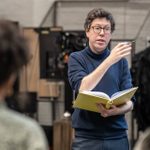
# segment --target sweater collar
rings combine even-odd
[[[97,59],[99,59],[104,58],[108,56],[110,52],[108,48],[107,48],[103,51],[101,52],[103,53],[98,54],[94,53],[88,45],[88,48],[87,46],[85,50],[88,54],[89,55],[94,58]]]

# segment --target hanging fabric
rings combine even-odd
[[[134,117],[136,118],[138,126],[138,130],[142,130],[143,131],[148,127],[150,126],[150,47],[147,48],[141,52],[137,54],[133,57],[131,73],[132,73],[133,80],[133,84],[136,86],[140,87],[139,88],[135,96],[136,96],[136,100],[133,113],[134,113]]]

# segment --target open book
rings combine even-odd
[[[100,103],[104,105],[108,109],[112,106],[110,105],[114,105],[118,106],[121,105],[125,103],[131,99],[135,93],[138,87],[134,87],[129,89],[128,89],[115,93],[110,97],[105,93],[104,92],[92,91],[83,91],[79,93],[76,99],[73,103],[73,108],[78,108],[87,110],[95,112],[99,112],[98,108],[97,108],[96,104]]]

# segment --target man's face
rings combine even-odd
[[[101,53],[107,46],[110,40],[111,36],[111,26],[110,21],[106,20],[106,18],[98,18],[94,20],[93,21],[90,27],[89,31],[86,31],[86,35],[89,40],[89,45],[93,52],[97,54]]]

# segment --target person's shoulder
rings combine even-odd
[[[13,126],[15,127],[27,129],[34,128],[34,129],[39,128],[39,126],[36,120],[33,119],[27,116],[24,116],[26,115],[20,113],[13,110],[9,110],[9,108],[7,112],[6,110],[7,113],[6,114],[7,118],[9,118],[7,121]]]
[[[43,131],[39,123],[35,120],[18,112],[15,111],[8,108],[5,109],[1,109],[0,112],[0,121],[2,124],[1,128],[0,129],[1,130],[5,130],[5,132],[9,132],[10,135],[14,134],[16,131],[19,132],[15,134],[29,135],[36,134],[40,136],[43,136]]]
[[[74,51],[76,52],[72,52],[70,55],[70,57],[74,57],[72,58],[76,57],[75,58],[80,56],[82,52],[80,51]]]
[[[2,134],[6,133],[5,134],[3,137],[7,139],[8,141],[11,140],[13,144],[13,142],[18,144],[18,146],[22,146],[23,143],[27,143],[28,149],[33,149],[31,150],[39,149],[46,150],[47,148],[47,141],[44,131],[37,121],[22,114],[8,108],[9,109],[1,109],[0,112],[0,125],[1,123],[0,132]],[[21,142],[17,143],[18,141],[18,139],[23,142]],[[8,135],[13,139],[8,138],[7,134]],[[4,140],[0,140],[0,142],[2,141]]]
[[[78,51],[75,51],[70,54],[70,57],[76,57],[81,56],[84,52],[86,48]]]

